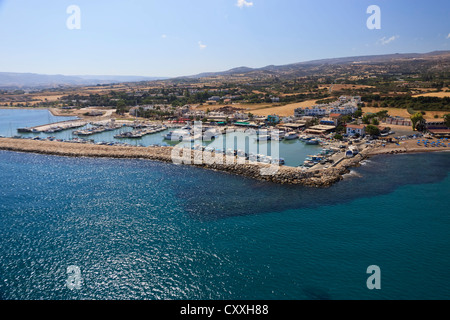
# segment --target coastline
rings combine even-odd
[[[359,166],[362,161],[372,156],[383,154],[392,154],[445,151],[449,149],[434,149],[414,146],[409,141],[400,146],[391,146],[383,148],[376,146],[366,148],[353,158],[346,158],[334,167],[323,169],[316,169],[304,170],[297,168],[284,166],[278,167],[275,174],[267,175],[263,174],[264,169],[269,169],[270,165],[260,163],[226,164],[226,155],[222,164],[215,163],[211,164],[203,163],[195,165],[193,157],[190,165],[186,165],[243,176],[257,180],[283,184],[299,185],[319,188],[331,186],[335,183],[342,180],[344,175],[348,173],[350,168]],[[168,163],[174,163],[172,156],[173,147],[130,147],[78,144],[63,142],[26,140],[7,138],[0,138],[0,150],[41,154],[57,156],[103,158],[132,159],[143,159]]]

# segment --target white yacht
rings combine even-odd
[[[165,135],[163,135],[164,139],[167,140],[174,141],[178,141],[189,140],[191,137],[190,132],[186,130],[175,130],[177,131],[172,131]]]
[[[294,140],[299,138],[298,134],[295,132],[290,132],[286,134],[284,138],[286,140]]]

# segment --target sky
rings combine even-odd
[[[204,0],[0,0],[0,72],[25,72],[47,74],[82,75],[126,75],[170,77],[192,75],[204,72],[222,71],[241,66],[258,68],[270,65],[278,65],[329,58],[397,53],[422,53],[440,50],[450,50],[450,1],[444,0]],[[373,15],[366,10],[372,5],[378,5],[381,15],[381,29],[369,29],[366,21]],[[73,4],[79,8],[79,19],[75,19],[74,11],[67,11]],[[79,29],[73,28],[79,20]]]

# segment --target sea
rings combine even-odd
[[[0,300],[341,300],[450,299],[450,152],[419,154],[382,155],[371,158],[345,176],[344,180],[327,189],[279,185],[215,171],[144,160],[73,158],[0,151]],[[380,289],[369,289],[370,266],[378,266]]]

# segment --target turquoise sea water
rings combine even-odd
[[[18,128],[32,127],[42,125],[64,121],[73,120],[78,118],[74,117],[67,117],[53,116],[48,110],[44,109],[0,109],[0,135],[10,137],[18,134],[17,131]]]
[[[79,159],[7,152],[0,152],[0,299],[450,299],[450,265],[450,153],[420,154],[376,157],[357,168],[341,182],[328,189],[314,189],[265,183],[241,177],[189,167],[141,160]],[[366,288],[367,268],[370,264],[381,267],[381,291],[371,291]],[[82,281],[81,289],[71,291],[66,287],[67,267],[73,265],[80,266]]]

